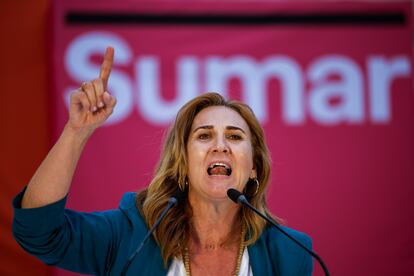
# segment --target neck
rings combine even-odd
[[[191,221],[190,244],[193,249],[204,250],[202,249],[211,250],[232,245],[239,242],[241,227],[239,219],[239,213],[240,207],[232,202],[216,202],[206,201],[198,199],[193,199],[190,195],[189,200],[193,213]]]

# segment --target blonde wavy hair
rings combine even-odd
[[[193,121],[197,114],[202,110],[211,106],[223,106],[233,109],[245,120],[250,129],[253,152],[253,160],[257,173],[257,179],[260,184],[256,194],[256,182],[249,180],[244,191],[251,204],[261,211],[272,217],[278,223],[279,219],[271,215],[267,208],[265,196],[270,174],[270,160],[268,148],[265,143],[263,130],[250,107],[238,101],[226,100],[218,93],[211,92],[200,95],[187,103],[179,110],[174,123],[170,129],[165,141],[159,162],[156,168],[154,177],[146,189],[138,193],[137,200],[137,206],[144,218],[148,227],[152,226],[166,206],[169,199],[177,189],[185,189],[188,164],[186,147]],[[187,197],[180,203],[178,207],[172,208],[154,232],[154,238],[160,247],[165,266],[171,258],[176,257],[180,258],[186,246],[189,237],[190,223],[192,212]],[[248,209],[242,207],[239,214],[241,223],[247,230],[245,245],[253,244],[260,236],[266,224],[264,220]]]

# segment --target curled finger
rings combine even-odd
[[[85,92],[80,88],[71,93],[70,100],[71,109],[74,108],[76,109],[74,110],[85,110],[89,111],[91,106],[87,96]]]
[[[94,87],[96,98],[97,96],[97,107],[99,108],[103,108],[104,106],[103,93],[104,95],[104,85],[102,79],[98,79],[100,78],[93,80],[92,83]]]
[[[106,91],[105,90],[103,97],[105,105],[105,109],[104,109],[107,114],[108,115],[112,114],[112,113],[117,101],[115,97],[111,95]]]
[[[96,94],[94,86],[91,82],[84,82],[81,86],[82,91],[85,93],[89,101],[90,105],[90,111],[93,112],[97,111],[98,110],[97,105],[98,107],[98,103]]]

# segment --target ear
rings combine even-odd
[[[257,172],[255,168],[253,168],[250,174],[250,178],[252,179],[256,179],[257,177]]]

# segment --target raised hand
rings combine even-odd
[[[28,185],[21,204],[22,208],[32,208],[44,206],[63,198],[68,193],[76,166],[85,145],[89,137],[95,129],[105,122],[112,112],[116,103],[116,99],[107,92],[107,85],[113,63],[114,49],[109,46],[106,50],[100,72],[99,77],[89,82],[83,83],[80,88],[74,91],[70,96],[69,119],[61,135],[33,176]]]
[[[108,47],[105,53],[103,62],[101,66],[100,73],[98,78],[88,82],[84,82],[81,86],[70,95],[69,120],[66,126],[73,130],[91,132],[104,123],[110,115],[111,115],[116,104],[116,98],[107,92],[107,86],[113,62],[114,54],[114,50],[112,47]]]

